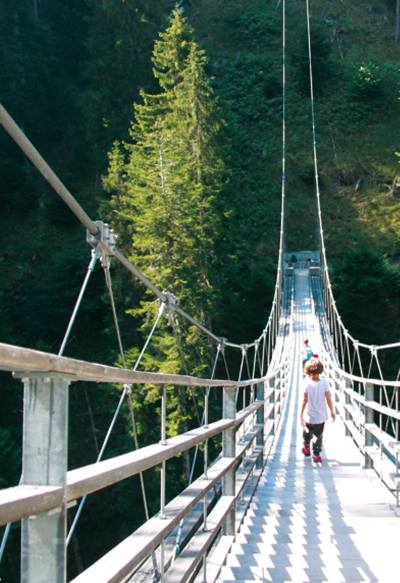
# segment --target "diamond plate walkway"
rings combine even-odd
[[[400,518],[396,517],[393,497],[380,482],[372,470],[363,470],[363,458],[345,431],[340,419],[326,423],[322,465],[314,465],[310,458],[304,459],[301,453],[302,433],[299,421],[302,396],[301,354],[304,337],[308,337],[315,353],[320,345],[317,322],[312,315],[307,270],[295,270],[295,313],[296,355],[293,365],[291,384],[280,431],[249,510],[220,574],[219,582],[241,581],[332,583],[371,581],[382,583],[395,583],[400,581],[399,551],[400,537]]]

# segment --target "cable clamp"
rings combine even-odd
[[[96,248],[99,243],[103,243],[106,248],[102,247],[102,255],[113,255],[116,250],[116,242],[118,237],[110,226],[102,221],[99,220],[94,222],[98,228],[98,233],[94,235],[87,230],[87,241],[92,247]]]
[[[220,342],[219,342],[221,353],[224,354],[225,347],[226,341],[227,343],[227,338],[225,337],[221,337],[219,338]]]
[[[168,308],[174,310],[177,304],[177,300],[176,296],[172,293],[163,291],[163,298],[162,300]]]

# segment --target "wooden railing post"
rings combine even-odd
[[[33,375],[23,379],[24,386],[23,450],[22,485],[61,486],[65,491],[67,467],[68,439],[68,396],[69,380],[53,375]],[[66,583],[66,507],[64,494],[64,504],[58,508],[23,520],[21,530],[21,583]]]
[[[262,382],[257,384],[256,393],[256,399],[262,403],[262,405],[257,411],[256,419],[257,425],[261,425],[262,427],[261,431],[257,434],[256,441],[256,445],[261,448],[260,454],[257,459],[256,468],[262,468],[264,461],[264,431],[265,425],[264,410],[264,382]]]
[[[374,410],[367,406],[367,401],[374,401],[374,386],[370,383],[366,383],[365,388],[365,425],[374,422]],[[364,443],[365,447],[373,445],[373,441],[371,433],[364,427]],[[368,454],[366,449],[364,453],[365,459],[364,465],[365,469],[373,467],[373,463],[371,458]]]
[[[231,387],[223,387],[223,419],[235,419],[236,415],[236,398],[235,400],[236,389]],[[223,432],[223,457],[234,458],[236,454],[236,438],[235,436],[236,430],[234,425]],[[225,496],[235,496],[235,478],[236,468],[234,467],[227,471],[223,479],[223,483],[222,494]],[[235,533],[235,505],[232,506],[226,517],[224,523],[224,534],[233,536]]]

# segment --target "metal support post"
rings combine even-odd
[[[372,409],[367,406],[367,401],[374,401],[374,386],[370,383],[366,383],[365,388],[365,424],[374,422],[374,413]],[[373,445],[373,441],[372,436],[364,425],[364,445],[369,446]],[[365,458],[364,465],[365,469],[373,467],[373,463],[371,458],[365,450]]]
[[[257,384],[256,391],[256,400],[262,402],[262,406],[257,410],[257,414],[256,419],[257,425],[262,425],[262,430],[257,434],[256,441],[256,445],[261,448],[260,454],[257,459],[256,466],[258,468],[262,468],[264,460],[264,426],[265,422],[264,415],[264,382],[262,382]]]
[[[235,388],[229,387],[223,387],[223,419],[236,419]],[[223,457],[234,458],[236,454],[236,450],[235,427],[233,426],[223,431]],[[236,468],[233,467],[225,473],[223,480],[222,492],[224,496],[235,496],[235,476]],[[233,504],[224,521],[224,534],[227,535],[234,536],[235,532],[235,505]]]
[[[160,445],[167,445],[166,434],[166,424],[167,402],[167,397],[166,386],[162,385],[160,392],[161,392],[161,434]],[[161,464],[160,481],[160,513],[159,515],[162,520],[166,518],[165,512],[166,494],[166,462],[164,459]],[[163,538],[160,545],[160,581],[163,583],[165,579],[165,539]]]
[[[277,389],[275,385],[275,378],[271,378],[268,382],[269,384],[269,388],[272,389],[271,395],[270,395],[269,399],[269,403],[273,405],[273,406],[269,415],[269,418],[272,422],[272,426],[271,435],[275,435],[276,431],[276,422],[275,415],[276,411],[277,395],[278,397]]]
[[[23,463],[21,485],[56,486],[64,488],[64,504],[60,507],[23,520],[21,526],[21,583],[66,583],[66,512],[65,493],[67,466],[68,440],[68,396],[69,380],[53,375],[39,376],[33,375],[23,378],[24,388],[23,447]]]
[[[203,574],[203,583],[207,583],[207,556],[205,552],[202,559],[203,567],[203,571],[202,576]]]
[[[345,409],[345,420],[347,423],[345,423],[345,435],[350,437],[351,433],[351,432],[347,424],[352,421],[350,413],[347,408],[347,407],[351,405],[351,401],[350,397],[346,391],[345,393],[345,399],[344,401],[346,406]],[[344,382],[345,382],[345,388],[347,389],[351,389],[352,387],[351,381],[346,379]]]
[[[207,494],[203,497],[203,530],[207,532],[207,517],[208,513]],[[204,478],[208,480],[208,438],[204,444]],[[204,427],[208,427],[208,421],[209,423],[208,414],[209,410],[208,409],[208,399],[209,389],[207,389],[206,394],[205,400],[204,421]],[[206,554],[203,557],[204,569],[204,573],[206,568]]]

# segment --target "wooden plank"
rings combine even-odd
[[[176,560],[172,567],[166,572],[165,583],[184,583],[189,580],[201,559],[203,554],[205,553],[217,535],[220,528],[225,517],[235,500],[234,496],[222,496],[208,517],[207,522],[207,531],[200,531],[195,535]]]
[[[256,413],[258,409],[262,407],[263,405],[262,401],[255,401],[254,403],[250,405],[238,412],[236,418],[235,422],[235,426],[237,427],[242,424],[245,419],[252,414]]]
[[[224,419],[210,424],[207,429],[203,427],[197,428],[167,440],[167,444],[163,445],[157,443],[126,454],[121,455],[101,462],[88,465],[68,472],[67,477],[67,496],[69,501],[101,489],[160,464],[163,460],[167,460],[205,440],[210,438],[220,433],[224,430],[234,425],[235,420]]]
[[[234,536],[222,535],[212,550],[207,558],[207,583],[214,583],[217,579],[227,555],[234,541]],[[199,574],[195,579],[195,583],[204,583],[203,575]]]
[[[176,444],[176,438],[172,438],[173,443],[163,446],[157,444],[117,458],[68,472],[68,500],[72,500],[86,493],[92,492],[100,488],[92,486],[87,491],[88,479],[91,484],[95,476],[87,472],[96,471],[96,480],[100,478],[104,471],[112,472],[114,476],[118,472],[118,479],[124,479],[126,472],[138,473],[137,464],[144,463],[146,468],[155,461],[153,455],[156,455],[156,463],[159,463],[158,454],[165,455],[168,448],[168,457],[175,455],[171,450],[176,451],[176,446],[183,447],[183,442]],[[6,489],[0,491],[0,525],[16,521],[62,505],[63,493],[61,488],[24,485]],[[238,449],[238,454],[235,459],[238,460],[250,446],[255,437],[262,427],[258,427],[247,434],[250,438],[243,448]],[[201,427],[197,431],[199,440],[205,439],[205,430]],[[225,420],[217,424],[231,425],[233,421]],[[218,428],[212,423],[214,427],[208,426],[213,434]],[[193,435],[184,434],[189,440],[193,440]],[[107,479],[108,483],[114,483],[108,475]],[[125,473],[121,474],[121,462]]]
[[[394,451],[398,450],[400,447],[400,442],[393,439],[393,436],[382,430],[374,424],[367,423],[364,428],[375,437],[379,442],[383,444],[385,448],[390,449]]]
[[[251,472],[255,465],[257,460],[261,453],[261,448],[255,452],[245,458],[246,463],[248,464],[246,468],[239,469],[239,470],[236,474],[236,480],[235,482],[236,490],[235,494],[236,498],[240,497],[243,491],[250,476]]]
[[[400,420],[400,411],[397,411],[387,406],[383,405],[380,404],[374,401],[365,401],[365,406],[389,417],[393,418],[397,420]]]
[[[361,377],[347,372],[339,367],[335,363],[331,363],[331,367],[335,372],[339,374],[340,377],[345,378],[349,380],[359,382],[364,384],[367,382],[376,386],[400,387],[400,381],[391,380],[373,379]],[[366,344],[365,346],[369,348]],[[358,344],[361,346],[361,343]]]
[[[151,557],[149,555],[141,564],[135,567],[134,574],[127,577],[129,581],[136,581],[140,582],[147,581],[146,577],[152,578],[153,572]],[[192,519],[193,526],[196,522],[196,529],[201,524],[203,517],[203,508],[202,501],[198,501],[195,505],[184,518],[184,528],[190,530],[190,522]],[[250,437],[250,441],[241,442],[238,446],[235,462],[235,467],[245,453],[250,448],[254,438],[261,429],[261,425],[257,425],[254,431],[250,432],[250,434],[244,438]],[[172,554],[175,544],[176,537],[173,534],[175,529],[174,529],[166,536],[165,552],[166,562],[165,560],[166,569],[168,569],[171,563]],[[205,495],[209,498],[208,503],[214,498],[211,491],[210,491]],[[159,546],[154,553],[159,557]],[[184,536],[180,541],[183,543]],[[197,510],[197,513],[194,517],[193,515]],[[215,463],[220,460],[215,460]],[[190,534],[193,536],[194,532]],[[173,536],[173,543],[171,538]]]
[[[357,393],[354,389],[346,387],[343,387],[343,392],[348,395],[356,401],[362,404],[364,404],[365,400],[364,396]]]
[[[223,476],[232,466],[235,462],[235,458],[222,458],[208,470],[208,479],[201,477],[194,482],[166,506],[165,511],[166,518],[162,519],[158,516],[153,517],[118,545],[106,554],[72,581],[71,583],[113,583],[121,580],[128,575],[155,549],[168,534],[191,509]]]
[[[206,379],[185,375],[133,371],[128,369],[119,368],[60,356],[53,354],[7,344],[0,342],[0,369],[8,371],[19,371],[20,375],[36,372],[50,374],[54,373],[64,376],[71,377],[77,381],[102,382],[125,384],[163,384],[205,387],[243,387],[262,382],[267,379],[268,375],[262,378],[238,382],[229,380]]]
[[[63,501],[63,489],[58,487],[23,485],[0,490],[0,525],[17,521],[40,513],[62,505]]]
[[[108,553],[100,559],[75,579],[73,583],[109,582],[120,581],[122,577],[126,577],[159,546],[161,542],[178,523],[204,496],[222,477],[226,471],[238,462],[249,448],[261,429],[262,425],[257,425],[248,435],[250,439],[240,446],[235,458],[222,458],[209,468],[207,480],[203,475],[167,505],[166,510],[166,518],[153,517]]]

